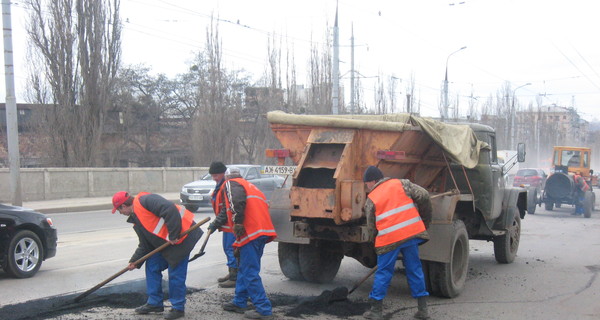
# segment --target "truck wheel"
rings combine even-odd
[[[339,269],[343,255],[341,248],[338,252],[331,249],[338,247],[323,241],[318,245],[313,243],[299,246],[299,262],[301,274],[307,282],[321,283],[326,283],[332,281],[335,277]]]
[[[535,214],[535,213],[538,197],[537,189],[532,189],[534,190],[528,190],[527,197],[527,210],[528,214]]]
[[[545,210],[550,211],[554,210],[553,209],[553,207],[554,203],[552,202],[546,202],[544,203],[545,205]]]
[[[590,218],[591,216],[591,212],[594,205],[593,196],[592,192],[589,191],[585,193],[584,197],[584,217],[586,218]]]
[[[441,292],[439,286],[439,281],[437,278],[435,273],[438,268],[434,265],[438,262],[422,260],[422,266],[425,279],[426,287],[427,291],[432,295],[441,296]]]
[[[516,256],[518,250],[520,238],[521,224],[521,220],[519,215],[515,213],[512,223],[508,228],[505,234],[501,236],[494,237],[494,251],[496,262],[505,264],[513,262]]]
[[[455,220],[453,224],[454,230],[452,244],[453,242],[451,259],[449,263],[431,262],[427,263],[430,285],[433,294],[438,296],[450,298],[456,297],[462,290],[467,277],[469,250],[469,242],[467,230],[462,220]]]
[[[42,243],[39,238],[34,232],[27,230],[21,230],[16,233],[9,243],[7,255],[7,260],[4,269],[11,276],[18,278],[29,278],[36,274],[41,267],[44,255],[44,249]]]
[[[290,243],[278,242],[278,257],[280,268],[286,277],[292,280],[300,281],[305,280],[300,271],[299,256],[299,245],[294,243]]]

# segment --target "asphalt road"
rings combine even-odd
[[[431,297],[430,312],[434,319],[600,319],[600,283],[598,276],[600,269],[600,212],[595,211],[590,219],[570,215],[574,208],[567,206],[549,212],[540,207],[534,215],[528,215],[522,222],[521,244],[515,263],[504,265],[495,262],[492,242],[471,241],[468,279],[461,295],[453,299]],[[0,318],[4,319],[9,314],[22,315],[43,298],[79,294],[124,268],[137,243],[136,235],[123,217],[105,210],[51,215],[59,231],[59,244],[57,256],[44,262],[40,271],[34,278],[17,280],[8,278],[0,271]],[[223,275],[225,260],[221,249],[220,232],[211,237],[204,256],[190,264],[187,284],[190,288],[201,290],[188,295],[187,318],[228,318],[232,314],[223,313],[219,306],[231,296],[232,292],[217,288],[215,278]],[[351,258],[345,258],[337,277],[332,283],[321,285],[289,281],[280,272],[277,260],[276,242],[265,247],[261,274],[267,292],[275,303],[275,311],[281,319],[293,319],[282,314],[286,307],[281,304],[282,297],[301,296],[318,296],[323,290],[343,286],[350,287],[369,271]],[[387,319],[409,317],[415,312],[415,301],[411,298],[403,273],[399,271],[393,281],[384,304]],[[131,306],[118,308],[114,306],[66,313],[53,319],[126,319],[132,317]],[[124,274],[109,284],[117,291],[135,291],[143,295],[144,270],[136,270]],[[365,306],[372,280],[368,281],[353,293],[351,298],[355,306]],[[359,310],[355,314],[321,313],[306,317],[312,319],[361,319]],[[197,221],[212,214],[207,209],[197,214]],[[202,313],[202,317],[193,317],[194,313]]]

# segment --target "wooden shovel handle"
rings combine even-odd
[[[376,265],[375,267],[371,269],[369,273],[366,275],[360,280],[349,290],[348,295],[355,291],[358,287],[372,275],[375,273],[378,268]]]

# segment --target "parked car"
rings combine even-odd
[[[180,193],[180,201],[189,211],[195,212],[201,205],[209,205],[210,203],[211,196],[216,185],[216,182],[212,180],[211,175],[207,173],[202,179],[184,185]],[[236,167],[240,169],[241,176],[259,188],[269,200],[273,190],[281,187],[285,179],[279,175],[265,174],[261,174],[261,165],[236,164],[238,165],[230,165],[227,167]]]
[[[8,275],[18,278],[28,278],[33,276],[37,273],[41,266],[43,261],[56,255],[57,247],[57,230],[50,218],[43,214],[32,210],[16,206],[12,206],[0,204],[0,263],[3,269]]]
[[[527,168],[523,169],[519,169],[515,175],[513,182],[513,186],[518,187],[534,187],[540,191],[544,189],[547,176],[543,169],[535,168]]]

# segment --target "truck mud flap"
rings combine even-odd
[[[451,262],[451,256],[453,243],[448,239],[453,239],[454,230],[452,222],[447,223],[442,223],[438,224],[432,223],[427,231],[430,237],[430,240],[419,247],[419,253],[421,260],[425,260],[446,263]]]
[[[291,204],[289,195],[290,189],[288,188],[275,189],[271,197],[269,210],[271,215],[271,219],[275,228],[277,235],[275,241],[300,244],[310,244],[310,239],[306,238],[294,237],[294,224],[291,220],[290,216],[291,208]]]

